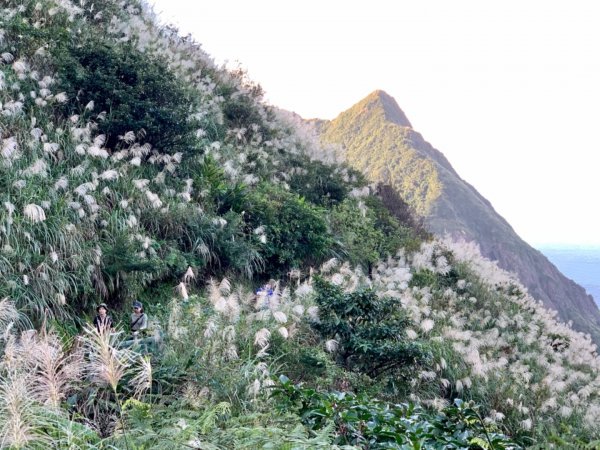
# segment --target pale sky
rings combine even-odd
[[[553,1],[409,0],[318,1],[246,0],[150,0],[164,21],[176,25],[183,33],[190,33],[217,62],[239,63],[265,89],[267,102],[309,118],[331,119],[376,89],[383,89],[396,99],[416,130],[447,157],[460,176],[475,187],[527,242],[535,245],[545,243],[600,244],[600,112],[600,2],[592,0]]]

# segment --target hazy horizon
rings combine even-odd
[[[585,288],[588,294],[592,295],[597,305],[600,306],[600,246],[586,247],[578,246],[574,247],[556,246],[537,247],[563,274]]]

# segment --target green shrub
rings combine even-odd
[[[372,215],[367,212],[364,213],[358,208],[357,201],[353,199],[348,199],[343,202],[332,209],[330,216],[330,224],[332,232],[340,244],[341,252],[348,261],[353,265],[361,265],[369,270],[372,266],[382,255],[386,246],[386,236],[381,230],[376,228]]]
[[[410,325],[410,321],[399,308],[396,300],[377,296],[376,292],[370,289],[363,289],[345,294],[342,289],[317,277],[313,283],[317,294],[315,301],[319,307],[320,315],[318,322],[313,323],[313,327],[318,330],[325,339],[335,339],[339,346],[336,352],[338,362],[347,369],[365,373],[371,377],[377,377],[387,372],[403,370],[428,360],[428,353],[420,343],[404,339],[405,329]]]
[[[265,263],[265,272],[274,275],[287,272],[290,268],[318,264],[328,255],[333,242],[327,228],[324,210],[315,206],[297,195],[286,191],[274,185],[264,184],[249,196],[247,213],[250,225],[254,228],[263,226],[267,240],[260,251]]]
[[[369,271],[378,260],[385,258],[389,255],[395,255],[400,248],[410,249],[419,247],[421,240],[413,229],[401,223],[388,211],[379,198],[369,195],[360,201],[364,204],[360,205],[358,200],[349,198],[332,208],[330,216],[330,224],[332,232],[340,244],[342,254],[353,265],[361,265]]]
[[[139,51],[130,43],[119,44],[92,37],[82,43],[68,45],[56,51],[56,60],[59,83],[58,90],[66,92],[70,100],[64,107],[65,114],[82,114],[90,101],[94,101],[94,113],[106,111],[106,118],[98,123],[98,130],[107,136],[107,147],[114,148],[125,133],[131,131],[138,133],[138,141],[151,143],[154,147],[171,153],[192,151],[197,148],[195,132],[199,125],[197,121],[190,118],[194,105],[192,93],[169,69],[165,61]]]
[[[194,160],[183,169],[185,171],[182,175],[194,179],[194,186],[198,186],[197,191],[204,193],[202,199],[204,203],[214,208],[215,213],[220,214],[224,214],[230,211],[234,211],[240,213],[245,209],[249,192],[249,188],[240,182],[233,183],[227,178],[223,169],[210,155],[203,157],[199,164],[194,164]]]
[[[302,155],[293,155],[288,162],[290,166],[296,168],[289,181],[290,189],[316,205],[327,206],[338,204],[344,200],[351,189],[365,184],[362,175],[352,169],[345,169],[340,166],[333,165],[329,165],[317,160],[311,160],[308,156]]]
[[[227,124],[228,128],[247,127],[250,125],[262,125],[265,119],[257,106],[257,102],[261,100],[263,93],[262,87],[248,78],[247,73],[242,69],[230,71],[229,75],[230,79],[223,82],[217,89],[219,95],[224,98],[223,109],[224,118]]]
[[[374,227],[379,230],[384,234],[385,238],[381,245],[381,256],[388,254],[395,254],[399,248],[403,248],[407,251],[416,251],[420,248],[421,242],[429,236],[416,225],[416,219],[407,219],[406,217],[397,215],[394,211],[390,210],[388,206],[379,195],[374,196],[369,196],[364,199],[365,205],[369,208],[368,213],[373,219]]]
[[[457,399],[453,405],[445,407],[439,414],[431,414],[411,404],[395,404],[391,405],[363,395],[356,395],[350,392],[322,392],[292,384],[286,376],[280,376],[278,384],[274,387],[273,396],[279,400],[279,407],[283,412],[295,411],[309,429],[319,430],[333,423],[336,430],[332,444],[353,445],[371,449],[454,449],[491,450],[518,449],[523,448],[499,432],[495,425],[484,423],[476,405]]]

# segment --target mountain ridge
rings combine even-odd
[[[320,121],[316,127],[323,143],[340,145],[345,161],[366,175],[371,182],[390,183],[423,219],[429,229],[437,235],[448,234],[454,238],[477,242],[484,256],[497,261],[501,267],[516,274],[533,296],[558,313],[563,320],[572,321],[576,329],[591,334],[596,342],[600,342],[600,312],[592,299],[582,287],[566,277],[541,253],[522,240],[512,227],[474,187],[459,176],[443,153],[436,149],[411,127],[410,122],[393,97],[381,90],[376,90],[330,121]]]
[[[57,448],[364,448],[404,448],[418,441],[424,448],[479,447],[520,450],[534,443],[542,449],[563,442],[589,447],[600,439],[600,358],[590,338],[561,323],[512,276],[481,255],[475,245],[433,238],[415,220],[406,204],[389,184],[371,190],[363,175],[334,159],[330,165],[316,157],[321,149],[310,130],[296,128],[297,116],[281,114],[263,101],[261,88],[239,71],[216,66],[200,44],[157,22],[151,9],[136,0],[103,0],[83,9],[83,1],[5,0],[0,17],[0,314],[0,438],[3,448]],[[443,155],[421,141],[403,118],[380,94],[364,116],[375,134],[364,136],[366,143],[396,145],[396,168],[363,150],[364,161],[414,192],[412,202],[433,209],[453,168],[443,168]],[[132,337],[130,305],[139,300],[148,316],[148,329]],[[109,310],[116,332],[90,324],[101,305]]]
[[[401,126],[412,128],[412,125],[405,114],[399,106],[395,99],[382,90],[376,90],[366,98],[373,97],[373,101],[369,101],[369,104],[379,102],[388,120]]]

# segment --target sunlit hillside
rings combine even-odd
[[[409,206],[388,184],[371,185],[354,169],[313,157],[324,152],[294,117],[263,103],[259,86],[244,75],[215,65],[199,44],[169,28],[160,27],[144,4],[134,1],[2,1],[0,17],[0,448],[157,449],[469,448],[473,449],[560,448],[573,444],[592,447],[600,437],[600,363],[590,339],[558,321],[505,272],[479,254],[477,247],[434,239],[411,214]],[[149,327],[132,336],[130,310],[133,300],[143,303]],[[115,326],[111,330],[91,325],[98,305],[105,304]]]
[[[412,126],[394,99],[383,91],[375,91],[331,121],[313,121],[328,154],[334,154],[339,160],[347,163],[365,175],[369,181],[389,183],[424,220],[426,227],[433,232],[442,236],[448,234],[457,239],[477,242],[484,256],[497,262],[505,270],[515,273],[533,296],[558,313],[562,320],[572,322],[575,329],[590,334],[596,343],[600,343],[600,311],[582,287],[563,275],[545,256],[520,238],[511,226],[475,188],[459,176],[445,156],[426,141]],[[465,142],[471,139],[468,128],[464,130]],[[480,142],[483,152],[487,146],[487,142]]]

